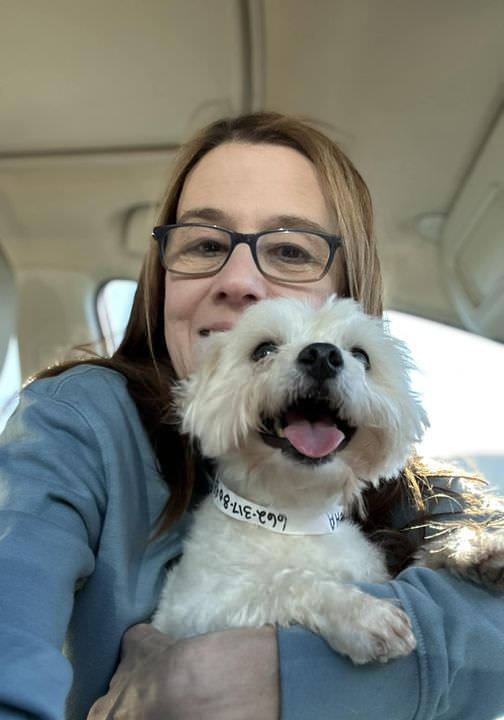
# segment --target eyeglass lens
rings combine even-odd
[[[256,246],[257,262],[262,273],[274,278],[296,282],[304,282],[318,279],[324,274],[330,254],[330,246],[324,238],[313,233],[298,231],[268,232],[258,238]],[[169,230],[165,245],[164,264],[167,269],[183,274],[192,275],[217,272],[225,263],[230,252],[231,240],[229,234],[216,228],[195,226],[181,226]]]

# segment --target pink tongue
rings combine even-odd
[[[291,444],[303,455],[316,458],[325,456],[334,451],[341,443],[345,437],[344,433],[335,426],[327,422],[321,421],[317,421],[311,424],[308,420],[299,418],[300,419],[293,419],[284,429],[285,435]]]

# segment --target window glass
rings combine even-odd
[[[431,424],[419,449],[421,454],[434,458],[459,460],[470,469],[477,469],[485,475],[495,488],[500,485],[500,490],[504,493],[504,442],[503,438],[504,400],[504,384],[502,380],[502,369],[504,365],[504,345],[445,325],[401,313],[388,312],[391,333],[407,342],[417,369],[413,374],[413,387],[421,396]]]
[[[112,354],[119,345],[124,334],[130,313],[137,285],[135,280],[116,279],[108,282],[99,292],[97,300],[97,312],[101,330],[105,339],[107,354]]]
[[[21,376],[17,338],[13,336],[10,340],[8,349],[3,367],[0,373],[0,432],[2,431],[8,418],[16,406],[18,393],[21,385]]]

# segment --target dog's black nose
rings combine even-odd
[[[343,357],[339,348],[334,345],[327,343],[313,343],[302,349],[298,356],[297,361],[307,374],[320,382],[326,379],[335,377],[344,365]]]

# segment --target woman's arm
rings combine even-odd
[[[30,392],[23,394],[20,405],[0,441],[0,718],[36,717],[50,720],[63,718],[66,698],[72,682],[72,667],[61,651],[72,611],[77,581],[93,573],[95,560],[89,543],[100,526],[96,501],[78,480],[83,464],[87,464],[92,432],[81,422],[76,422],[72,411],[46,397],[42,403]]]
[[[460,581],[445,571],[434,571],[422,568],[408,568],[393,581],[380,585],[360,585],[362,589],[376,596],[399,601],[412,620],[417,642],[417,649],[408,656],[383,665],[354,666],[350,661],[331,651],[321,639],[300,629],[278,631],[281,673],[282,720],[306,720],[312,716],[320,720],[372,720],[494,720],[504,713],[504,597],[469,582]],[[306,713],[309,706],[313,711],[313,716]]]
[[[230,631],[202,636],[170,645],[169,640],[147,625],[134,628],[125,638],[123,659],[107,696],[94,706],[89,720],[118,720],[122,717],[188,719],[198,717],[240,720],[275,719],[280,705],[282,720],[430,720],[492,720],[504,714],[504,598],[476,585],[458,580],[447,573],[411,567],[394,581],[380,585],[362,585],[362,589],[376,596],[399,601],[411,617],[418,643],[416,650],[408,656],[388,663],[357,666],[335,652],[319,637],[299,627],[278,629],[278,660],[280,672],[280,700],[277,696],[277,645],[272,629]]]
[[[96,698],[105,693],[117,663],[121,639],[127,628],[151,615],[162,583],[164,563],[180,551],[183,521],[164,537],[150,542],[154,520],[166,500],[167,490],[157,472],[153,453],[122,376],[109,370],[84,365],[50,379],[35,382],[22,394],[20,405],[0,438],[0,718],[32,716],[46,720],[83,719]]]

